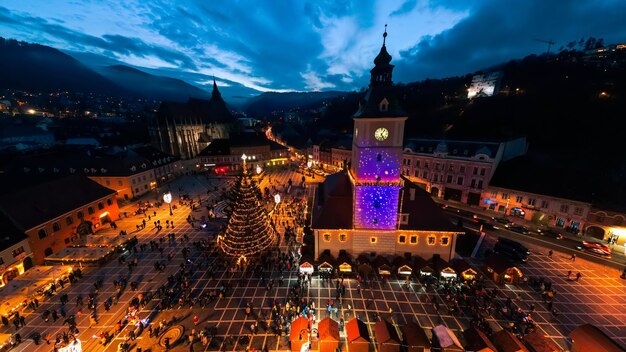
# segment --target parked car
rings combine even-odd
[[[551,229],[538,229],[537,232],[540,235],[556,239],[559,239],[557,240],[563,239],[563,235],[556,231]]]
[[[510,225],[512,226],[508,226],[508,230],[522,234],[526,234],[525,235],[530,233],[530,231],[527,227],[519,225]]]
[[[591,242],[587,241],[581,241],[577,243],[575,248],[582,251],[586,251],[594,254],[608,258],[612,257],[611,252],[611,248],[601,243],[592,241]]]
[[[514,224],[506,218],[502,217],[492,217],[492,220],[495,222],[494,227],[494,228],[498,229],[507,228],[512,225]]]

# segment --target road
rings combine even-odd
[[[523,234],[503,228],[489,230],[483,229],[484,232],[493,237],[503,236],[521,242],[534,244],[540,247],[559,251],[570,255],[575,254],[579,257],[616,269],[623,269],[625,265],[625,259],[620,253],[613,253],[612,258],[607,258],[592,254],[588,252],[578,250],[574,247],[582,240],[576,240],[566,236],[559,240],[542,236],[535,232],[528,234]],[[479,225],[474,220],[484,220],[497,226],[499,224],[482,215],[476,214],[475,215],[467,213],[462,209],[455,208],[451,206],[444,208],[454,222],[462,217],[464,227],[477,231],[479,230]]]

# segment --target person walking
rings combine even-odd
[[[572,255],[570,259],[573,263],[574,262],[576,261],[576,255],[575,253],[573,254]]]
[[[196,314],[193,318],[194,327],[195,325],[196,327],[199,323],[199,319],[197,315]]]
[[[549,250],[548,254],[548,258],[552,258],[553,252],[552,250]]]
[[[577,272],[575,281],[576,281],[578,282],[582,275],[580,272]]]
[[[566,277],[567,275],[567,279],[570,279],[571,274],[572,276],[572,271],[570,270],[568,270]]]

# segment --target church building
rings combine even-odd
[[[402,256],[417,255],[427,259],[436,255],[445,260],[453,258],[457,234],[462,233],[443,213],[427,192],[401,175],[404,128],[407,117],[393,93],[391,56],[387,51],[385,43],[387,35],[385,30],[382,48],[374,61],[369,88],[357,112],[353,115],[354,127],[351,163],[347,169],[329,176],[316,190],[312,216],[312,226],[315,237],[315,259],[326,250],[336,257],[343,251],[355,257],[361,255],[397,255]]]
[[[214,140],[228,138],[231,131],[235,128],[236,120],[228,109],[214,81],[212,95],[210,100],[191,98],[186,103],[176,102],[163,102],[159,108],[155,119],[149,128],[150,137],[153,145],[164,152],[178,157],[182,159],[190,159],[194,157]]]

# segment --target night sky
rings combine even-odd
[[[202,86],[214,75],[222,86],[244,86],[261,91],[276,90],[353,90],[366,86],[368,71],[381,44],[384,24],[388,24],[388,49],[396,66],[394,82],[406,82],[464,74],[512,59],[545,52],[547,45],[532,39],[550,39],[556,42],[554,50],[570,41],[591,36],[604,38],[607,44],[626,42],[626,0],[586,0],[479,0],[387,1],[383,0],[243,1],[190,0],[186,1],[131,0],[117,1],[83,0],[60,1],[54,0],[0,0],[0,36],[53,46],[93,64],[123,63],[156,70],[166,75],[181,77],[194,84]]]

